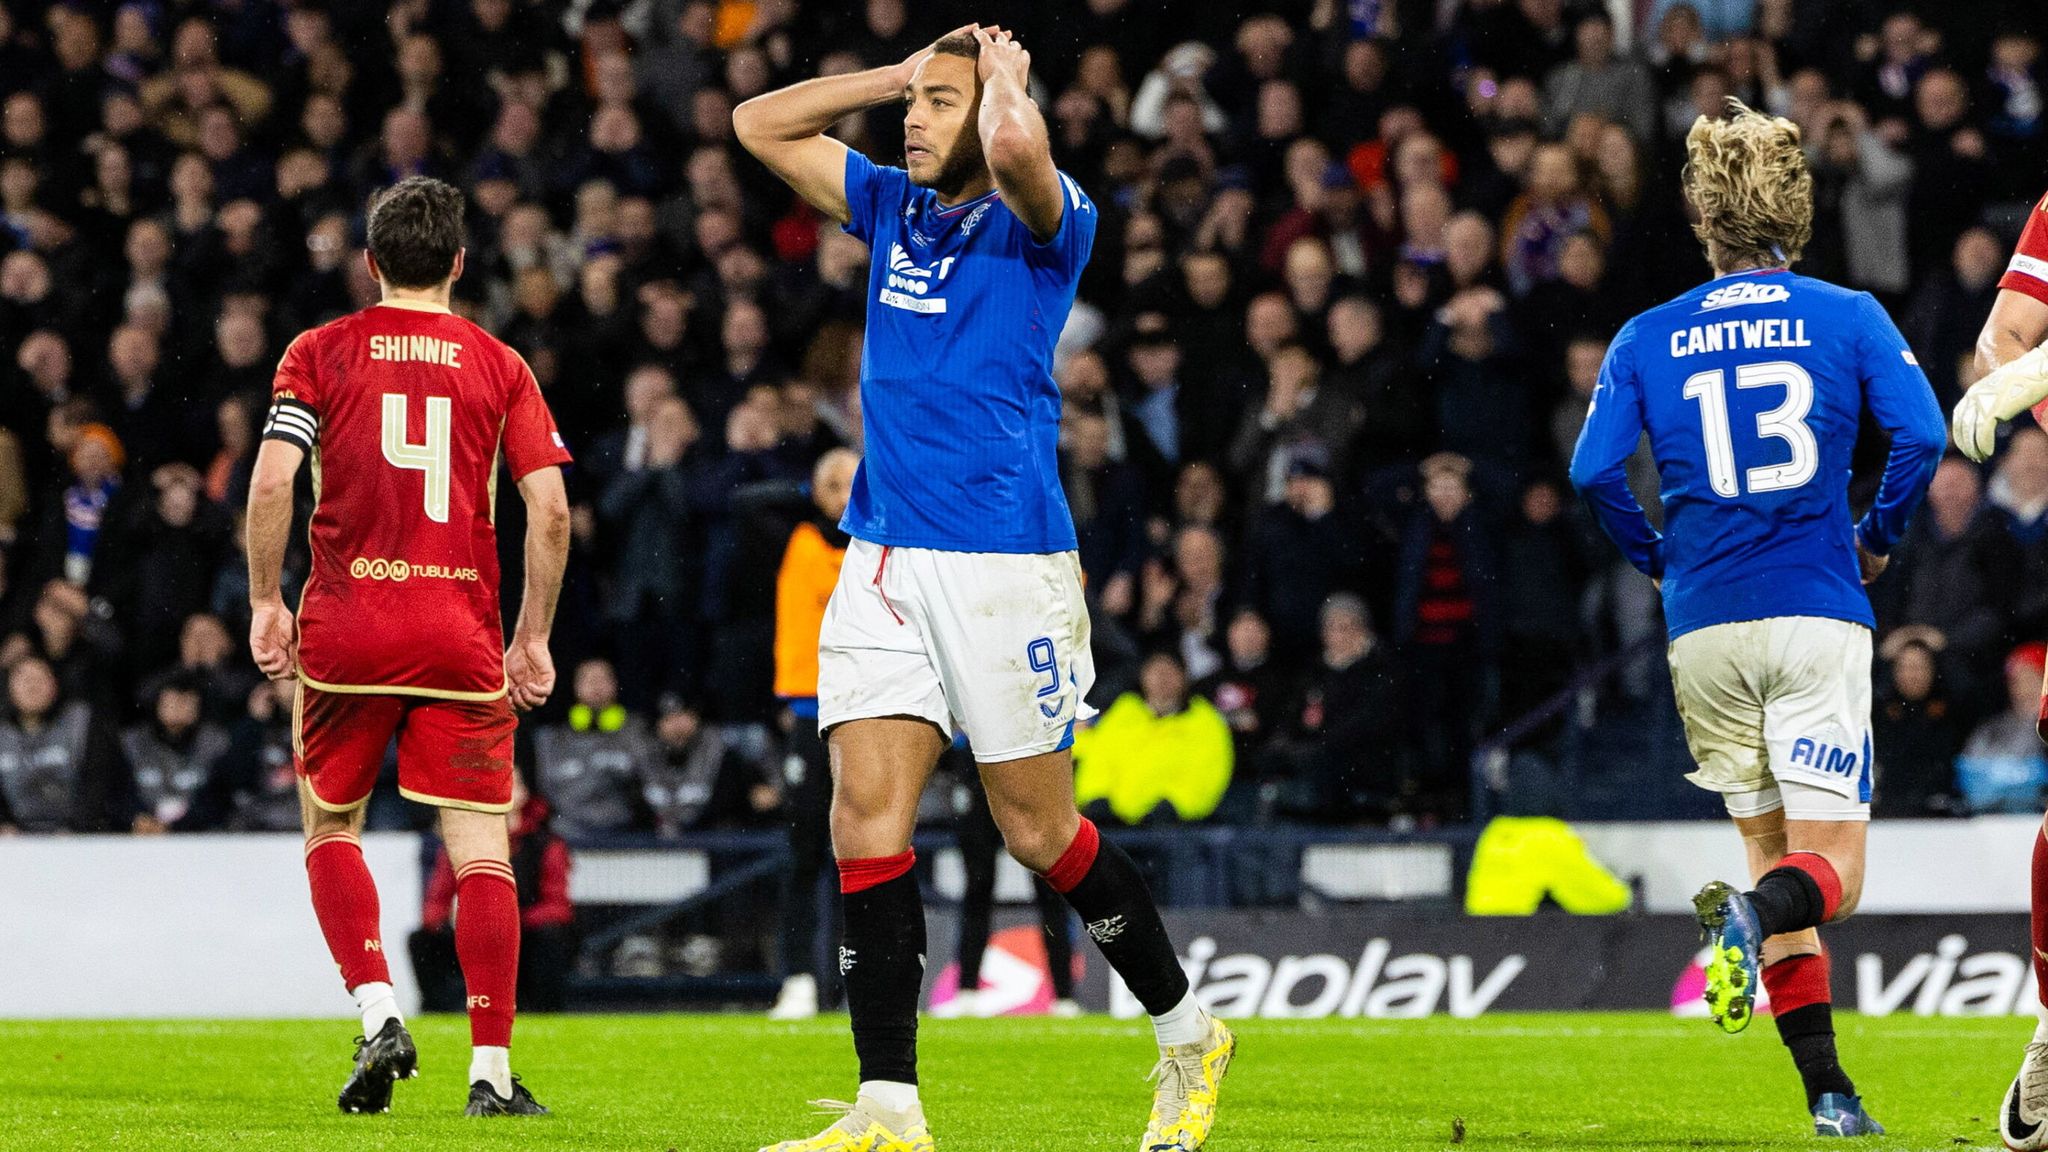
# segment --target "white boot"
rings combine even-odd
[[[818,996],[815,978],[807,973],[787,977],[781,987],[776,1003],[769,1011],[768,1019],[778,1021],[790,1021],[811,1019],[818,1014]]]

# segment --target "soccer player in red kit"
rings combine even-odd
[[[1972,460],[1982,462],[1996,450],[1998,424],[2031,410],[2036,420],[2048,425],[2048,197],[2031,211],[1978,340],[1976,363],[1985,375],[1965,393],[1954,414],[1953,433],[1956,446]],[[2031,873],[2033,966],[2041,1005],[2037,1026],[2000,1111],[1999,1126],[2003,1142],[2015,1152],[2048,1150],[2048,823],[2034,838]],[[2041,728],[2048,737],[2048,698],[2044,698]]]
[[[514,713],[544,703],[556,680],[547,644],[570,538],[561,466],[570,460],[530,369],[516,353],[448,308],[450,285],[462,272],[463,199],[455,187],[410,177],[373,198],[368,216],[368,267],[383,291],[381,303],[299,335],[280,362],[249,495],[247,520],[252,654],[266,676],[298,679],[294,731],[312,900],[324,937],[364,1020],[353,1072],[338,1100],[344,1112],[385,1112],[395,1080],[416,1074],[417,1054],[395,1003],[381,937],[377,893],[358,841],[364,809],[390,741],[397,738],[401,794],[439,808],[439,828],[458,879],[457,950],[467,987],[473,1047],[469,1115],[545,1114],[509,1069],[521,922],[505,817],[512,804]],[[509,646],[501,635],[493,503],[501,454],[528,508],[523,601]],[[292,517],[294,477],[309,458],[313,472],[312,562],[297,621],[280,596],[280,571]]]

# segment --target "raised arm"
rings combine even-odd
[[[1030,55],[1005,29],[975,29],[974,36],[980,44],[977,70],[982,85],[977,127],[983,151],[1003,200],[1041,242],[1051,239],[1059,230],[1064,206],[1060,180],[1052,159],[1047,124],[1027,91]]]
[[[812,79],[749,99],[733,110],[734,133],[744,147],[814,207],[843,225],[851,218],[844,182],[847,146],[822,134],[846,115],[878,105],[900,101],[918,62],[929,52],[926,47],[898,64],[854,73]]]

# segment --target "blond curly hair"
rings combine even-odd
[[[1684,190],[1700,216],[1693,228],[1717,274],[1751,266],[1788,266],[1798,260],[1812,234],[1813,186],[1797,125],[1784,118],[1764,115],[1730,96],[1725,119],[1700,116],[1687,134]]]

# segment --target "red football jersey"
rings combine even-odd
[[[2048,304],[2048,198],[2044,198],[2029,215],[2007,270],[2000,279],[1998,287],[2023,293]]]
[[[264,437],[292,441],[309,451],[316,504],[310,527],[312,565],[299,610],[301,678],[314,688],[486,700],[505,692],[494,503],[499,453],[503,453],[514,479],[570,460],[534,377],[520,355],[472,323],[434,305],[386,302],[305,332],[293,342],[278,367]]]
[[[2016,291],[2048,304],[2048,197],[2044,197],[2029,214],[2014,253],[1998,284],[1999,289]],[[2048,429],[2048,401],[2043,401],[2031,410],[2038,424]]]

